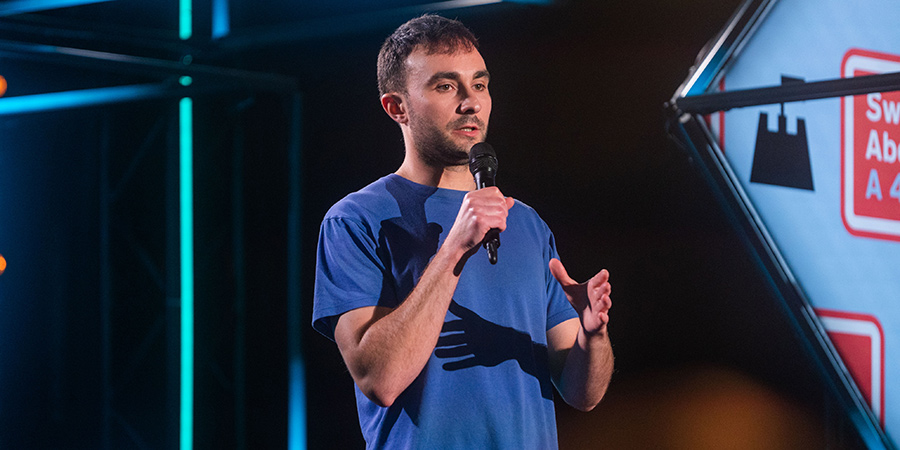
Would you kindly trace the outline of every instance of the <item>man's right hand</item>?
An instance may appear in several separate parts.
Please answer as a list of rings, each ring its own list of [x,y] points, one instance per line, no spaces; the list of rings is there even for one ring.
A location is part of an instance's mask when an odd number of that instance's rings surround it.
[[[500,190],[496,187],[488,187],[467,193],[460,208],[458,215],[443,245],[449,245],[453,246],[464,254],[480,245],[490,229],[496,229],[502,232],[506,227],[506,219],[508,215],[508,211],[515,203],[513,198],[504,197]]]

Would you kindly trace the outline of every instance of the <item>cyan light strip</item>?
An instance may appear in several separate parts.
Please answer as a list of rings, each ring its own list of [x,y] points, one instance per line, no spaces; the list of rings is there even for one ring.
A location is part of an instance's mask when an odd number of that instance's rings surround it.
[[[185,40],[190,39],[192,35],[192,0],[179,0],[179,35],[180,39]]]
[[[193,240],[193,179],[192,175],[193,143],[193,107],[191,98],[185,97],[180,100],[180,171],[179,182],[180,190],[181,248],[181,398],[180,425],[180,450],[192,450],[193,440],[194,337],[194,275]],[[179,36],[182,41],[192,37],[192,0],[179,0]],[[184,85],[190,78],[181,77],[180,82]]]
[[[39,112],[78,107],[93,106],[116,102],[138,100],[158,96],[163,86],[156,84],[147,84],[143,85],[132,85],[58,92],[9,97],[0,99],[0,116]]]
[[[307,450],[307,432],[306,423],[307,417],[305,369],[303,355],[301,311],[303,307],[300,282],[301,264],[301,213],[302,209],[301,174],[301,137],[302,100],[299,94],[294,94],[291,103],[289,153],[289,175],[288,264],[289,279],[288,284],[288,317],[290,370],[289,375],[289,393],[288,450]]]
[[[229,0],[213,0],[212,31],[212,39],[219,39],[227,36],[230,32],[230,19]]]
[[[48,10],[76,6],[105,2],[111,0],[8,0],[0,3],[0,16],[8,16],[18,14]]]
[[[305,389],[306,387],[304,362],[299,358],[294,358],[290,361],[289,386],[289,415],[288,450],[306,450],[307,446],[306,419],[306,396]]]
[[[192,170],[193,148],[193,114],[192,99],[188,97],[180,99],[180,143],[179,156],[180,165],[179,172],[180,206],[181,303],[181,375],[180,450],[191,450],[193,441],[193,399],[194,365],[194,265],[193,242],[193,183]]]

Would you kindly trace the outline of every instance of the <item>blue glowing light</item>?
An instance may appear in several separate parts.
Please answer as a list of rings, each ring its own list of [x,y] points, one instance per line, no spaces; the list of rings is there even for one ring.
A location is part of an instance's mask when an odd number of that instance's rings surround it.
[[[289,384],[290,388],[289,395],[289,421],[288,450],[306,450],[306,407],[305,384],[305,370],[303,362],[299,357],[290,362]]]
[[[229,4],[228,0],[213,0],[212,35],[212,39],[219,39],[227,36],[230,32],[230,17]]]
[[[75,6],[106,2],[112,0],[8,0],[0,4],[0,16],[8,16],[18,14],[54,9],[58,9]]]
[[[0,99],[0,116],[47,111],[77,107],[93,106],[125,100],[135,100],[157,96],[161,86],[154,84],[132,85],[39,94],[21,96],[7,97]]]

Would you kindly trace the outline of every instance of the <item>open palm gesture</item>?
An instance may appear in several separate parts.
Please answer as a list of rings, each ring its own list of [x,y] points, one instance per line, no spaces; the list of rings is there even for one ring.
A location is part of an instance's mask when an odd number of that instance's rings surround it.
[[[550,271],[561,285],[570,303],[576,310],[585,333],[591,335],[606,331],[606,327],[609,320],[609,310],[612,305],[610,294],[612,289],[609,280],[609,272],[603,269],[586,282],[578,283],[569,276],[564,266],[558,259],[554,258],[549,262]]]

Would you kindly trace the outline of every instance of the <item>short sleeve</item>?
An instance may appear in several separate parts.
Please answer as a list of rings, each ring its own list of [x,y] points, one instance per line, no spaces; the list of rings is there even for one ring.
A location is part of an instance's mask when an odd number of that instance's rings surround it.
[[[577,314],[575,310],[571,305],[566,297],[561,285],[550,272],[549,267],[549,261],[554,258],[559,258],[555,244],[555,239],[551,232],[549,239],[547,252],[548,256],[545,261],[546,278],[548,302],[546,330],[548,330],[565,321],[573,318],[577,318]]]
[[[321,226],[318,245],[313,310],[313,328],[334,341],[334,327],[336,318],[346,312],[357,308],[382,304],[393,304],[392,292],[385,288],[384,275],[385,271],[384,266],[377,254],[377,245],[372,230],[362,223],[351,219],[333,217],[324,219]]]

